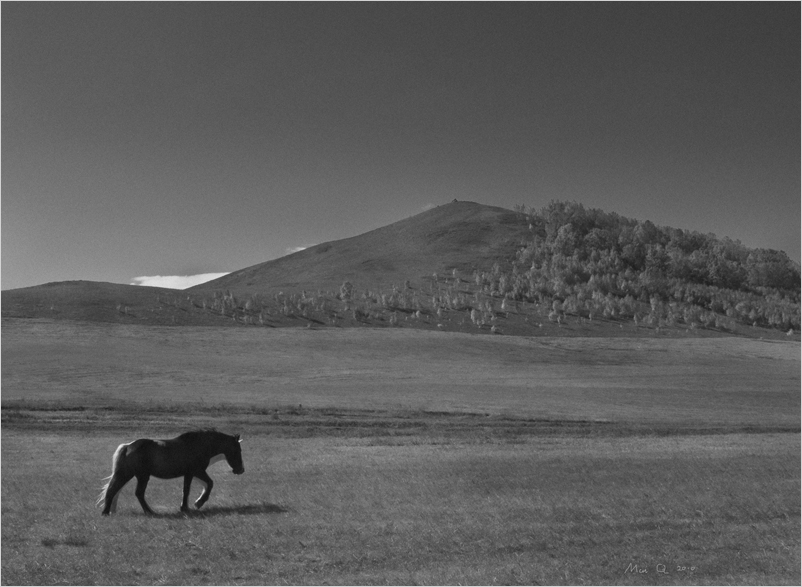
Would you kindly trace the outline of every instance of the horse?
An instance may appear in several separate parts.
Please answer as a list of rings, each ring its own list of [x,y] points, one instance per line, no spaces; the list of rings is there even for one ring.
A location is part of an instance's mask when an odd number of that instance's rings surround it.
[[[239,434],[232,436],[213,429],[207,429],[183,433],[175,438],[163,440],[139,439],[127,444],[121,444],[115,451],[112,461],[112,472],[97,501],[97,506],[104,504],[102,515],[107,515],[116,510],[118,493],[128,481],[136,476],[137,484],[135,494],[146,514],[155,514],[145,500],[144,494],[151,475],[161,479],[184,478],[181,511],[188,512],[188,498],[193,477],[206,484],[204,490],[194,503],[196,508],[201,508],[209,498],[214,483],[205,470],[211,463],[225,458],[235,475],[244,473]]]

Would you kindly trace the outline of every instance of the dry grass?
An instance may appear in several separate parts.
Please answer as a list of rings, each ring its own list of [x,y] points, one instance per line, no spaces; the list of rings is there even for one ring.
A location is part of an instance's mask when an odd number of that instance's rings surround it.
[[[799,343],[722,339],[671,341],[494,337],[408,331],[334,330],[321,331],[137,327],[63,322],[3,320],[2,537],[2,584],[513,584],[798,584],[800,575]],[[217,485],[203,512],[180,516],[181,481],[151,481],[147,496],[159,517],[142,516],[131,486],[124,488],[118,515],[103,520],[93,503],[117,445],[141,436],[164,437],[207,424],[244,435],[245,476],[233,476],[220,464],[209,470]]]
[[[726,338],[693,340],[522,338],[485,336],[407,330],[333,329],[328,330],[177,328],[4,319],[3,324],[2,374],[4,406],[11,402],[54,402],[60,405],[118,407],[122,405],[187,404],[214,406],[225,403],[262,409],[301,404],[312,407],[427,410],[509,414],[544,419],[602,420],[653,423],[686,423],[800,426],[799,343]]]
[[[327,435],[296,438],[254,433],[245,438],[246,475],[234,477],[220,464],[210,470],[217,483],[207,509],[187,517],[179,515],[180,481],[152,481],[147,493],[159,517],[143,516],[129,486],[124,489],[118,514],[103,520],[92,504],[116,443],[131,438],[128,428],[117,434],[40,434],[6,424],[3,433],[3,506],[2,579],[4,584],[471,584],[797,584],[799,577],[799,434],[777,434],[664,437],[593,437],[555,436],[518,438],[512,443],[477,428],[473,434],[408,436],[389,444],[384,437],[332,437]],[[657,565],[664,565],[669,575],[657,575]],[[626,572],[634,565],[649,572]]]

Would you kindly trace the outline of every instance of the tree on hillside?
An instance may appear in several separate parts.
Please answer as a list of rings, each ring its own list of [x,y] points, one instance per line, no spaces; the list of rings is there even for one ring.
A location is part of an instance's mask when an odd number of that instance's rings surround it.
[[[474,282],[487,294],[495,292],[511,300],[543,301],[558,298],[579,311],[613,318],[621,316],[637,317],[637,304],[649,304],[647,323],[673,324],[683,320],[689,325],[727,327],[733,320],[784,329],[800,327],[800,269],[783,252],[760,249],[750,250],[738,241],[674,228],[659,227],[648,221],[637,221],[570,202],[552,202],[540,210],[518,207],[520,221],[527,224],[530,241],[515,254],[510,271],[501,271],[498,262],[490,274],[475,271]],[[552,306],[549,318],[556,319],[560,314]]]
[[[350,281],[345,281],[340,288],[340,299],[344,301],[350,301],[353,295],[353,285]]]

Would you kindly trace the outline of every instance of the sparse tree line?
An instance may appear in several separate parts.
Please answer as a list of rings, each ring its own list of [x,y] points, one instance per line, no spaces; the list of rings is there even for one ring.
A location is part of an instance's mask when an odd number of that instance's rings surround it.
[[[172,295],[157,294],[158,305],[184,310],[199,310],[231,319],[235,322],[248,325],[269,326],[286,318],[297,319],[319,324],[336,325],[349,321],[368,323],[382,322],[391,326],[410,321],[418,321],[436,324],[447,312],[464,314],[461,320],[466,323],[470,321],[480,327],[495,321],[494,302],[483,299],[483,293],[467,291],[467,284],[455,277],[450,280],[434,275],[421,287],[413,287],[411,280],[405,280],[403,284],[382,288],[358,290],[350,281],[345,281],[338,291],[306,291],[263,295],[258,293],[238,296],[228,290],[215,292],[209,296],[200,296],[183,293]],[[502,308],[507,302],[501,301]]]

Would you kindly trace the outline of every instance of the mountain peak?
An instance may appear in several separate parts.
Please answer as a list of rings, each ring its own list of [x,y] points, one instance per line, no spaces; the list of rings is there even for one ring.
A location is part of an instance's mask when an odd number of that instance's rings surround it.
[[[416,215],[354,237],[322,243],[284,257],[239,270],[216,280],[193,287],[191,291],[229,290],[235,293],[259,291],[267,293],[292,290],[312,289],[335,290],[346,280],[358,287],[390,286],[453,270],[469,271],[486,269],[501,258],[512,258],[526,236],[526,227],[512,210],[465,201],[455,201],[432,208]]]

